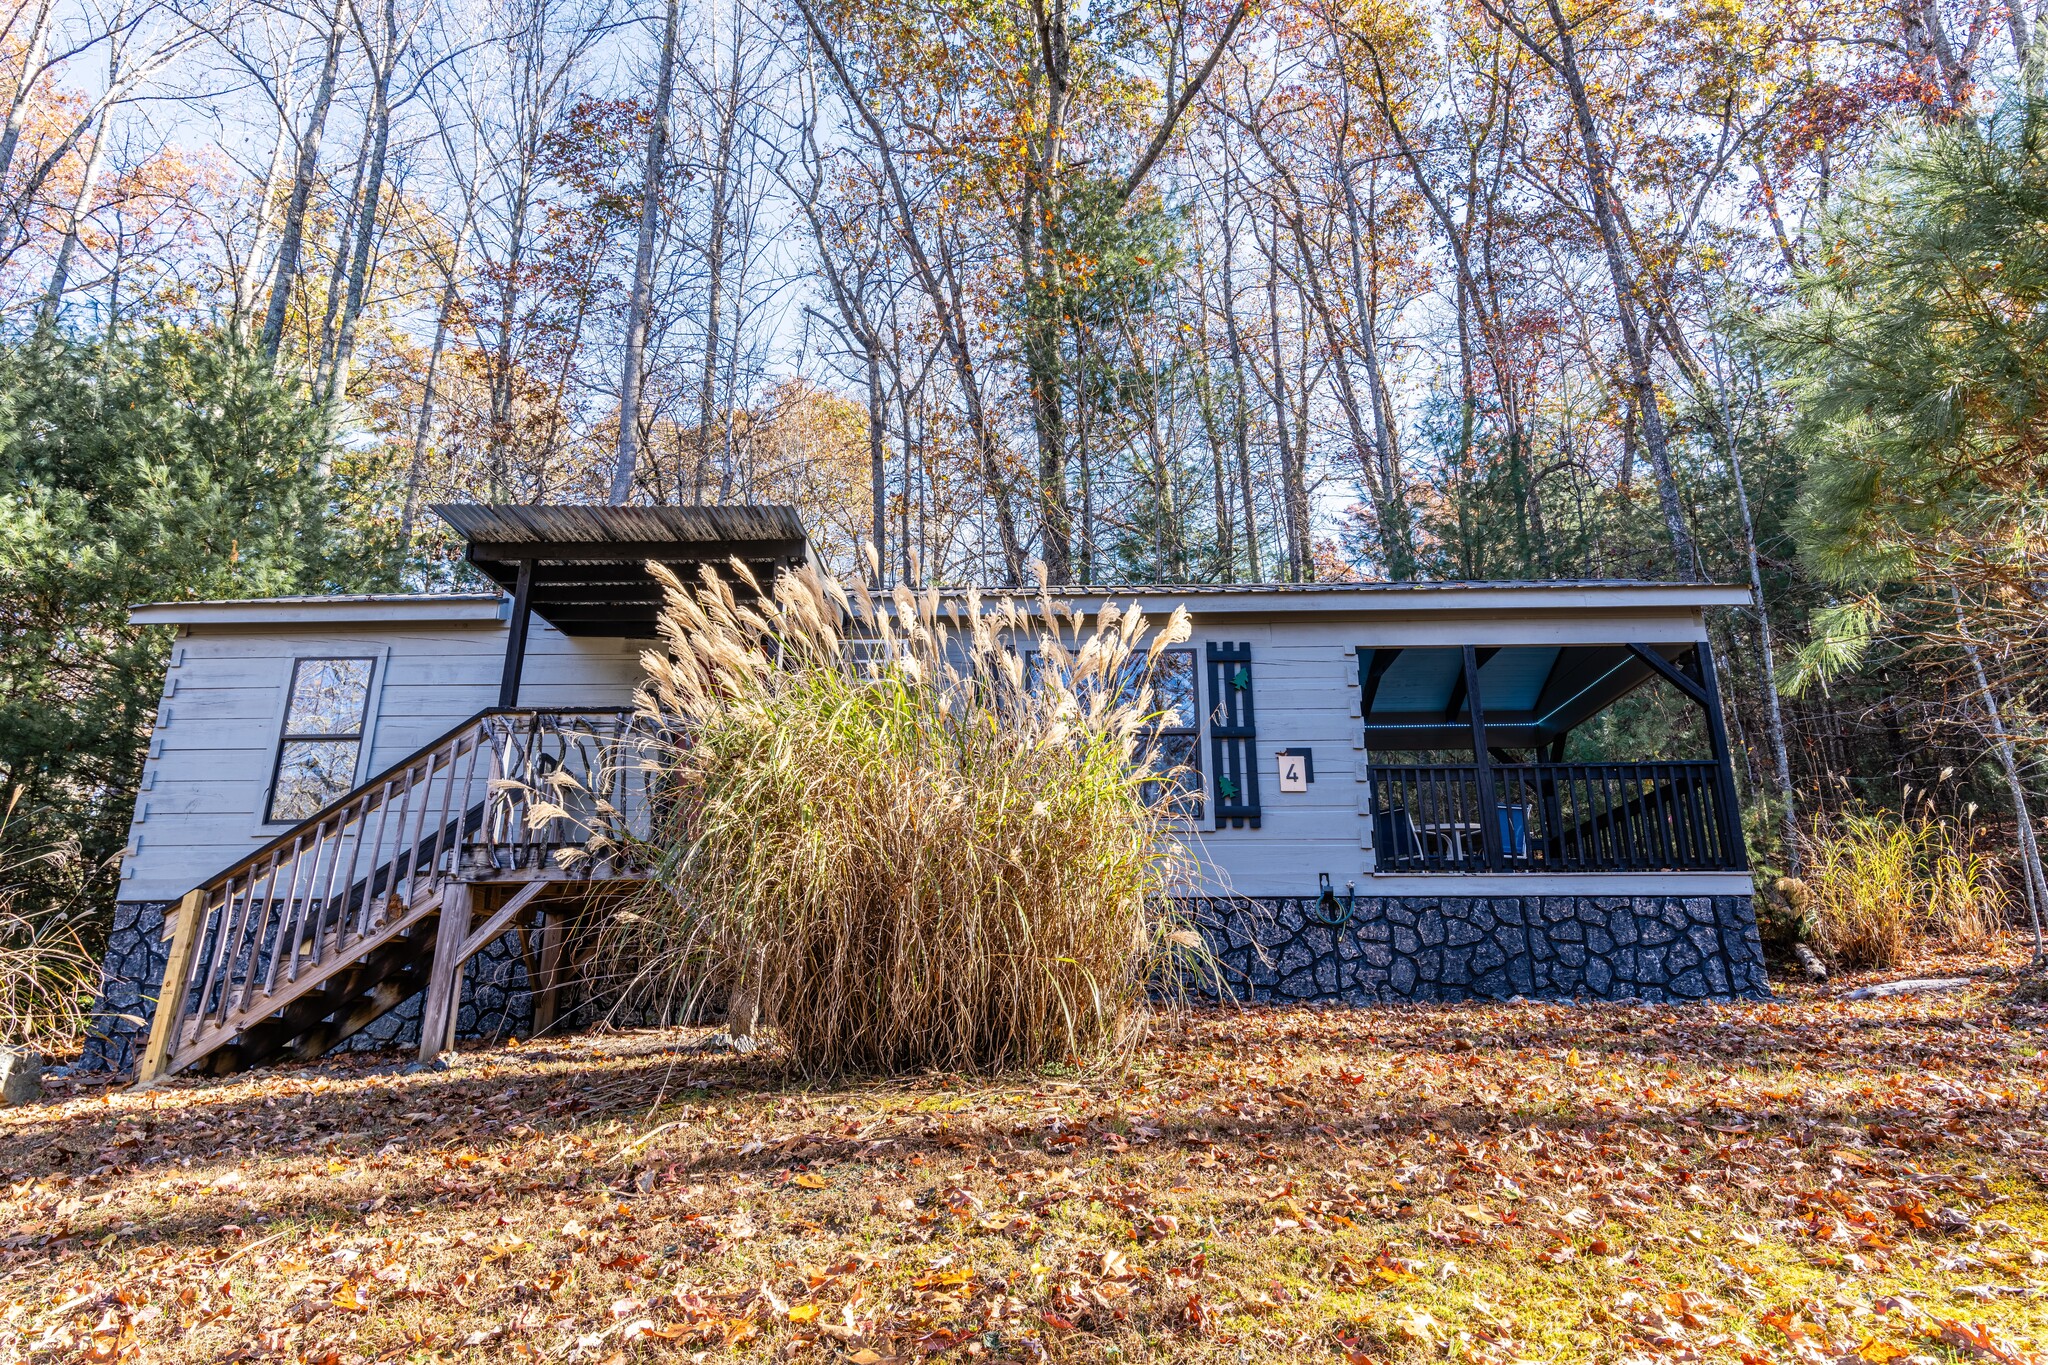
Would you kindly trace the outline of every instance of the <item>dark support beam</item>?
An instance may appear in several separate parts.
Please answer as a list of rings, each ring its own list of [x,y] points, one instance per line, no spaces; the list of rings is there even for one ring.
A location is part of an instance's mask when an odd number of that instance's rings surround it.
[[[511,610],[510,625],[498,703],[500,707],[516,707],[527,644],[530,617],[534,565],[531,559],[520,561]]]
[[[1532,708],[1535,715],[1539,717],[1545,713],[1543,699],[1550,696],[1573,654],[1569,647],[1560,647],[1553,656],[1542,683],[1537,690],[1536,699]]]
[[[1452,723],[1433,722],[1420,725],[1393,725],[1377,723],[1365,727],[1368,750],[1387,752],[1452,750],[1462,754],[1470,745],[1470,727],[1466,719]],[[1513,751],[1535,748],[1548,737],[1525,723],[1502,723],[1488,711],[1487,726],[1489,743],[1497,749]]]
[[[1377,694],[1385,675],[1402,652],[1401,648],[1375,648],[1361,653],[1370,653],[1370,662],[1365,664],[1361,678],[1361,717],[1369,720],[1376,701]]]
[[[1631,643],[1628,647],[1631,653],[1648,665],[1655,672],[1695,702],[1703,707],[1707,705],[1707,695],[1696,681],[1681,671],[1653,649],[1639,643]]]
[[[1733,777],[1732,758],[1720,699],[1710,643],[1704,638],[1695,644],[1692,659],[1701,704],[1705,712],[1715,770],[1715,783],[1722,814],[1719,831],[1722,855],[1726,867],[1731,870],[1746,870],[1746,851],[1741,832],[1741,816]]]
[[[1446,722],[1454,721],[1469,699],[1476,695],[1477,669],[1482,668],[1499,651],[1499,647],[1480,647],[1464,646],[1464,654],[1467,667],[1454,681],[1443,717]]]
[[[1473,646],[1463,646],[1462,684],[1469,706],[1470,731],[1473,748],[1482,840],[1489,869],[1497,872],[1505,870],[1505,858],[1501,838],[1498,800],[1495,787],[1493,766],[1487,742],[1484,708],[1479,686],[1478,673],[1481,665]]]
[[[1644,667],[1620,646],[1593,647],[1572,645],[1561,652],[1559,663],[1541,691],[1533,707],[1534,720],[1550,732],[1569,729],[1641,683]]]

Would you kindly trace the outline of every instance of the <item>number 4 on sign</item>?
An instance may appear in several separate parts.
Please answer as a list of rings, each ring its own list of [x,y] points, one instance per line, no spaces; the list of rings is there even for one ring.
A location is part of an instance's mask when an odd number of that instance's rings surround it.
[[[1314,781],[1312,755],[1309,749],[1288,749],[1277,753],[1279,788],[1282,793],[1305,793],[1308,785]]]

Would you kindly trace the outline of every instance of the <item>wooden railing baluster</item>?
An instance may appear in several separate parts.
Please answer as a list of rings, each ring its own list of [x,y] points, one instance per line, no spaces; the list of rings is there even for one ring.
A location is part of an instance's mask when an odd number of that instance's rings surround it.
[[[341,879],[342,890],[334,918],[331,955],[340,955],[345,951],[350,938],[349,929],[354,913],[351,904],[354,898],[355,872],[360,862],[370,826],[370,795],[366,792],[357,801],[350,820],[349,853],[346,869]],[[374,858],[370,867],[375,867]]]
[[[378,812],[376,832],[372,840],[371,871],[365,882],[360,903],[356,911],[354,938],[359,939],[369,933],[373,908],[378,902],[378,882],[382,868],[391,867],[393,863],[386,857],[385,836],[391,804],[392,780],[386,779],[381,786],[377,802]]]
[[[272,852],[265,865],[265,870],[259,879],[263,889],[258,917],[252,941],[251,960],[235,1009],[246,1008],[266,965],[262,959],[265,942],[271,930],[275,916],[273,909],[277,904],[275,896],[279,859],[277,852]]]
[[[334,890],[339,880],[345,897],[347,882],[341,879],[342,862],[348,841],[348,831],[351,821],[350,806],[344,805],[336,814],[328,841],[327,869],[319,900],[318,910],[310,916],[310,933],[307,937],[308,951],[306,965],[317,969],[327,961],[328,923],[335,913]]]
[[[246,897],[237,897],[235,879],[231,877],[223,888],[223,903],[221,915],[220,950],[221,965],[217,974],[209,980],[210,987],[202,1007],[202,1017],[217,1017],[226,1002],[232,980],[248,903]]]
[[[1513,828],[1514,818],[1502,813],[1520,810],[1525,842],[1505,839],[1506,867],[1512,871],[1692,871],[1735,870],[1724,866],[1722,823],[1736,817],[1715,799],[1713,763],[1694,762],[1494,764],[1496,805],[1488,810],[1479,802],[1473,765],[1368,765],[1369,809],[1378,827],[1391,836],[1393,812],[1405,811],[1415,827],[1418,847],[1404,853],[1395,842],[1375,852],[1380,871],[1458,872],[1474,870],[1473,847],[1484,831],[1483,820],[1506,821],[1504,835]]]
[[[647,812],[633,809],[618,753],[632,724],[625,712],[490,712],[458,727],[317,812],[195,890],[180,905],[177,935],[178,981],[166,983],[142,1069],[144,1083],[226,1045],[323,984],[373,945],[387,944],[415,918],[434,913],[440,884],[469,870],[442,864],[462,857],[464,838],[474,829],[486,860],[502,850],[521,871],[541,872],[567,842],[595,833],[579,829],[611,795],[612,821],[632,824]],[[560,799],[569,814],[535,829],[530,818],[535,801]],[[477,768],[488,757],[491,776],[508,779],[497,797],[477,785]],[[540,771],[544,761],[576,782],[559,789]]]

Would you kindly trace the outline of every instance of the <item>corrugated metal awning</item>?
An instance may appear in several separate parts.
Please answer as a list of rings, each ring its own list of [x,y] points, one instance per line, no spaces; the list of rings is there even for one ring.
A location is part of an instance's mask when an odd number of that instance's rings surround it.
[[[468,541],[467,559],[494,582],[516,594],[523,566],[529,575],[528,600],[531,611],[567,635],[645,638],[655,635],[662,590],[644,567],[652,560],[690,577],[705,563],[721,567],[738,558],[766,585],[780,569],[801,566],[810,558],[810,545],[800,517],[792,507],[771,505],[693,507],[441,504],[432,509]]]

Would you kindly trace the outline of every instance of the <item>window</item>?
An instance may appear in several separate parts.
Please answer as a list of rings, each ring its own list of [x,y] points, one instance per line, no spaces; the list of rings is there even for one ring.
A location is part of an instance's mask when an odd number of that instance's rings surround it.
[[[1196,655],[1193,649],[1171,648],[1162,651],[1153,665],[1149,678],[1155,715],[1145,730],[1143,764],[1160,776],[1146,785],[1153,801],[1171,801],[1173,815],[1185,819],[1199,819],[1204,810],[1200,758]],[[1115,684],[1119,697],[1131,697],[1147,681],[1143,653],[1132,657]],[[1045,661],[1037,650],[1026,654],[1026,688],[1036,695]]]
[[[366,719],[373,661],[365,658],[303,658],[295,661],[267,817],[272,823],[304,820],[353,789]]]
[[[1200,819],[1204,808],[1200,758],[1196,655],[1193,649],[1170,648],[1161,652],[1154,666],[1151,681],[1158,715],[1150,728],[1152,738],[1148,766],[1163,775],[1154,786],[1156,799],[1171,800],[1174,814],[1185,819]]]

